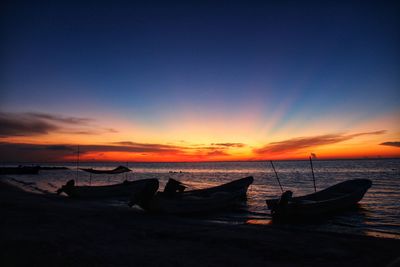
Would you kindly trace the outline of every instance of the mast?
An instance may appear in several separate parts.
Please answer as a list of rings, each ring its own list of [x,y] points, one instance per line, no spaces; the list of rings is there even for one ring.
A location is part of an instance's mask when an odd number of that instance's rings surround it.
[[[272,160],[270,162],[274,171],[279,185],[282,193],[283,193],[283,189],[280,182],[278,175],[276,171],[273,163]]]
[[[76,170],[76,185],[78,185],[79,171],[79,154],[80,156],[79,150],[79,146],[78,144],[77,151],[77,155]]]
[[[315,193],[316,191],[316,186],[314,173],[313,169],[312,158],[311,155],[309,158],[311,166],[313,180],[314,188]]]

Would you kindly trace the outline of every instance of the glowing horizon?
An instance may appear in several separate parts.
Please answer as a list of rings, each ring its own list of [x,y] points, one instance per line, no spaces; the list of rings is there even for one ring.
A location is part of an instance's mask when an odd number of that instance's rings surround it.
[[[229,125],[218,128],[211,122],[207,125],[211,130],[205,129],[203,125],[196,127],[191,122],[187,125],[181,120],[181,132],[175,127],[159,129],[164,134],[147,136],[147,138],[134,138],[126,122],[122,131],[110,124],[105,127],[100,126],[96,120],[83,117],[72,117],[39,113],[1,113],[0,118],[3,122],[3,132],[9,131],[9,135],[2,134],[0,145],[2,148],[1,161],[18,161],[18,150],[25,155],[19,155],[22,161],[76,161],[76,151],[78,144],[81,148],[80,161],[158,162],[232,161],[277,160],[296,160],[307,159],[311,153],[315,153],[319,159],[358,158],[392,158],[400,156],[400,149],[398,140],[399,130],[395,127],[391,127],[396,118],[394,113],[392,120],[385,116],[386,120],[378,118],[374,121],[370,121],[370,128],[375,131],[366,131],[369,124],[362,123],[353,125],[353,131],[331,132],[323,132],[328,128],[324,125],[323,129],[305,127],[296,134],[287,134],[298,126],[287,125],[268,138],[260,138],[260,133],[251,127],[246,127],[256,122],[249,122],[247,116],[244,123],[234,122],[235,126]],[[135,126],[136,136],[140,137],[152,132],[148,132],[143,128]],[[39,126],[34,133],[29,126],[33,124]],[[17,136],[12,134],[12,127],[19,129]],[[237,128],[235,137],[230,135],[233,128]],[[334,130],[339,123],[331,121]],[[258,127],[262,128],[265,123],[260,123]],[[10,153],[15,154],[14,158],[10,158]],[[27,133],[22,132],[21,129],[26,129]],[[315,121],[310,124],[315,126]],[[217,120],[216,125],[221,122]],[[185,135],[189,138],[183,139]]]

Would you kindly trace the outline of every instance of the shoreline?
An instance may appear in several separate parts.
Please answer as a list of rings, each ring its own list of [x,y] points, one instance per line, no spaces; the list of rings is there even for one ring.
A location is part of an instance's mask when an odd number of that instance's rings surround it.
[[[347,234],[298,230],[266,225],[229,225],[200,221],[190,218],[149,214],[125,207],[105,206],[95,202],[75,200],[61,196],[32,194],[4,182],[0,179],[0,205],[2,213],[1,228],[1,244],[0,265],[5,266],[45,265],[58,266],[223,266],[368,266],[386,266],[400,256],[399,250],[400,240]]]

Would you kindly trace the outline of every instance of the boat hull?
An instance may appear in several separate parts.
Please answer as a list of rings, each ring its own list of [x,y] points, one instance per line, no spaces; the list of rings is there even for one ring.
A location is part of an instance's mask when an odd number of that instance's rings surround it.
[[[205,189],[189,191],[181,193],[178,193],[174,196],[167,196],[159,191],[149,202],[142,206],[143,209],[152,212],[174,214],[186,214],[205,213],[228,208],[234,206],[239,202],[246,198],[247,190],[250,185],[253,181],[253,177],[248,177],[215,187]]]
[[[159,184],[157,179],[142,179],[144,180],[130,181],[126,181],[122,183],[118,184],[102,186],[71,186],[67,185],[62,187],[59,191],[59,193],[63,192],[67,194],[70,198],[89,199],[114,198],[125,198],[128,200],[133,197],[138,197],[140,194],[140,198],[144,198],[151,197],[157,192]]]
[[[92,174],[119,174],[133,171],[124,166],[118,166],[117,168],[110,170],[98,170],[91,168],[80,168],[80,170],[82,170],[86,172],[88,172]]]
[[[316,217],[331,214],[348,209],[357,205],[357,204],[363,197],[372,184],[371,180],[365,179],[356,179],[354,180],[350,180],[337,184],[319,192],[299,197],[292,198],[287,204],[281,207],[279,205],[279,199],[271,199],[266,201],[269,208],[272,212],[273,217],[278,218],[305,218]]]

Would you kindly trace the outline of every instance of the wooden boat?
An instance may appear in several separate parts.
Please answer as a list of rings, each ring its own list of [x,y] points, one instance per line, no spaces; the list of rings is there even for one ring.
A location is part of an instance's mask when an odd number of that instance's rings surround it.
[[[131,198],[135,197],[138,202],[146,201],[150,198],[156,193],[158,189],[159,183],[157,179],[141,179],[143,180],[131,181],[125,181],[122,183],[110,185],[98,186],[75,186],[75,181],[73,180],[68,181],[64,186],[57,190],[57,194],[66,193],[70,197],[74,198],[87,199],[114,198],[123,198],[127,200],[127,201]]]
[[[17,167],[1,167],[0,170],[0,175],[15,175],[15,174],[19,175],[23,175],[38,174],[40,168],[36,166],[35,167],[25,166],[19,166]]]
[[[363,197],[372,184],[371,180],[365,179],[355,179],[342,182],[315,193],[299,197],[291,197],[293,192],[289,191],[284,192],[280,199],[274,199],[266,200],[268,208],[270,209],[273,217],[278,218],[293,218],[316,217],[340,211],[356,205]]]
[[[114,169],[110,170],[98,170],[91,168],[80,168],[81,170],[94,174],[118,174],[122,173],[129,172],[132,170],[124,166],[119,166]]]
[[[205,213],[230,207],[235,205],[239,201],[245,199],[248,187],[253,181],[253,177],[248,177],[233,181],[229,183],[205,189],[202,189],[183,192],[182,187],[178,188],[178,192],[171,193],[164,190],[164,192],[159,192],[148,202],[139,205],[145,210],[152,212],[175,214],[184,214]]]

